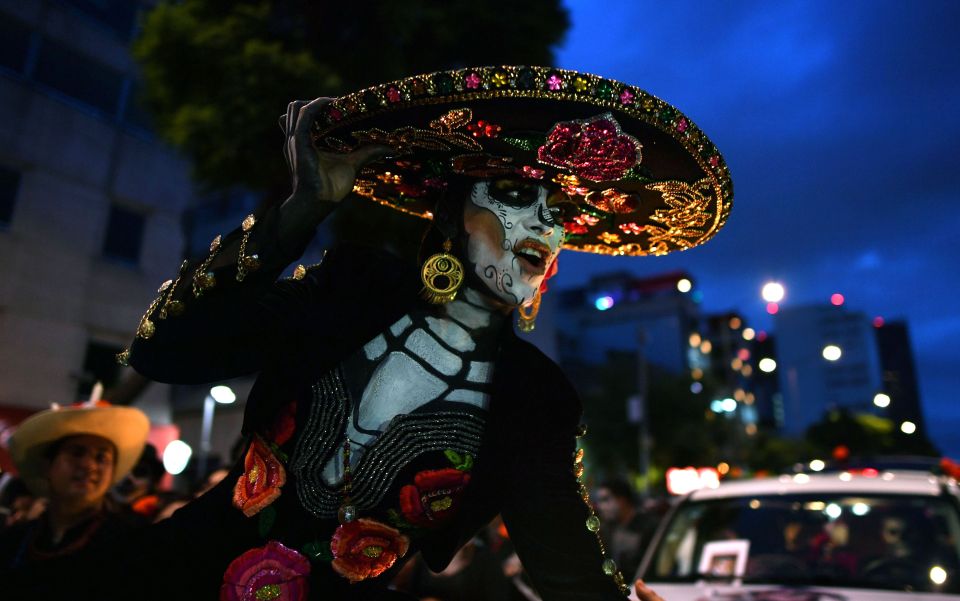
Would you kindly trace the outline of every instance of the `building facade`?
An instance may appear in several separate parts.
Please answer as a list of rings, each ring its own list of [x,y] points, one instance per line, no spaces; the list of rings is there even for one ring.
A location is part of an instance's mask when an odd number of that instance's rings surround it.
[[[890,398],[889,404],[885,409],[885,414],[898,425],[907,422],[915,423],[918,433],[926,436],[926,426],[922,408],[908,326],[905,321],[890,321],[885,323],[875,322],[875,333],[881,368],[883,392]]]
[[[810,425],[821,420],[827,411],[841,408],[856,412],[877,412],[872,400],[883,389],[879,359],[872,324],[863,312],[847,310],[844,306],[821,305],[782,308],[774,317],[780,386],[782,392],[784,432],[791,435],[802,435]]]
[[[104,381],[108,391],[130,373],[117,365],[113,356],[129,344],[141,316],[162,282],[174,273],[186,246],[180,217],[195,195],[187,163],[154,135],[136,102],[137,72],[128,50],[141,4],[132,0],[77,0],[20,2],[0,0],[0,253],[5,258],[0,263],[0,408],[36,410],[84,399],[97,379]],[[169,388],[155,384],[140,394],[136,405],[146,410],[154,424],[170,423]]]

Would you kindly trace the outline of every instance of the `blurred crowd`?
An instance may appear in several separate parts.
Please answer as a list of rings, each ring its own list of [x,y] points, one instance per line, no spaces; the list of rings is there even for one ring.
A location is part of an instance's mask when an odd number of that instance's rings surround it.
[[[170,517],[175,511],[213,487],[229,473],[226,468],[213,469],[189,492],[174,492],[155,446],[145,442],[147,427],[145,416],[132,414],[133,408],[88,407],[42,412],[13,436],[12,452],[21,474],[0,473],[0,581],[11,578],[34,582],[42,573],[71,578],[84,557],[98,557],[138,530]],[[498,518],[459,551],[446,569],[434,574],[418,556],[407,563],[395,578],[394,587],[426,601],[522,601],[539,599],[514,552],[506,526]],[[607,552],[628,576],[635,572],[665,506],[653,504],[641,508],[632,487],[624,480],[609,480],[594,488],[591,495],[602,524],[600,533]],[[142,437],[131,436],[131,429],[142,429]],[[99,412],[110,419],[92,420]],[[125,424],[117,417],[131,418],[135,421]]]

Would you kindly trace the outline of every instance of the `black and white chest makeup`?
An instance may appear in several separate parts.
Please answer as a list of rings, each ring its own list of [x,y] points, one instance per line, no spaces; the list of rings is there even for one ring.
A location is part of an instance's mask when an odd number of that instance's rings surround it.
[[[418,311],[407,314],[369,342],[356,354],[344,363],[344,371],[354,404],[346,425],[346,434],[351,443],[351,463],[355,465],[385,431],[396,416],[412,413],[429,403],[464,403],[483,410],[488,409],[497,339],[496,332],[505,316],[491,310],[489,303],[479,292],[467,288],[453,301],[436,312]],[[337,452],[324,466],[323,479],[330,486],[336,486],[343,478],[342,452]]]

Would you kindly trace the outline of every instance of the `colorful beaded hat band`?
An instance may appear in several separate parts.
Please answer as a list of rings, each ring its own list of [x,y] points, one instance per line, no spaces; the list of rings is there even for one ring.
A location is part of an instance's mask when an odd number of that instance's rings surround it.
[[[676,108],[638,88],[590,74],[543,67],[504,66],[460,69],[410,77],[341,96],[325,106],[312,130],[317,149],[345,153],[363,144],[384,144],[393,147],[396,155],[363,168],[353,192],[392,208],[429,219],[451,176],[459,175],[482,178],[516,176],[558,185],[566,194],[562,215],[566,232],[564,248],[609,255],[660,255],[697,246],[709,240],[724,224],[732,207],[732,185],[725,161],[704,133]]]

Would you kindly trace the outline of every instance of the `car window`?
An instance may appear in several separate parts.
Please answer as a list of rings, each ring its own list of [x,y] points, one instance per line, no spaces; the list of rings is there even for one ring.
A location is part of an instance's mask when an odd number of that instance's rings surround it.
[[[870,496],[820,494],[746,497],[683,503],[673,515],[657,545],[645,577],[650,581],[690,581],[719,576],[734,576],[732,567],[739,564],[743,582],[812,584],[920,591],[960,592],[960,515],[956,502],[945,498],[898,495]],[[746,555],[745,560],[737,564],[738,554]]]

